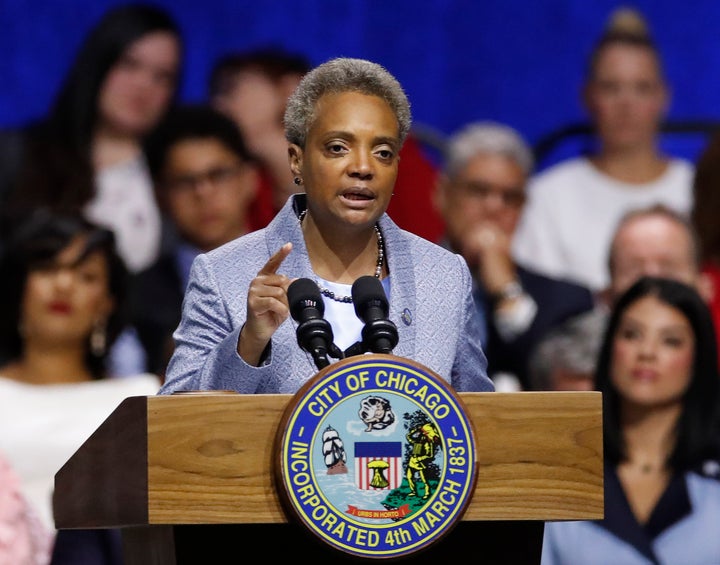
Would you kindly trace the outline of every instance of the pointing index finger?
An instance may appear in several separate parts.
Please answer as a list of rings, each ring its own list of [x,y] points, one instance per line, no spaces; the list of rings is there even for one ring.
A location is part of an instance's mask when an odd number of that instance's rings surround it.
[[[276,252],[272,255],[258,273],[260,275],[275,274],[280,265],[289,254],[292,249],[292,242],[287,242]]]

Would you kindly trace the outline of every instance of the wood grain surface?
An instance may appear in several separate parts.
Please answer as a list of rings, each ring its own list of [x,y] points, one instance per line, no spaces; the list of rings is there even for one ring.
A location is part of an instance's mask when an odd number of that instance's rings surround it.
[[[115,410],[56,475],[54,502],[56,527],[62,528],[189,524],[287,523],[274,481],[275,441],[283,414],[291,399],[291,395],[247,395],[206,392],[202,393],[128,398]],[[603,475],[601,394],[596,392],[515,392],[511,393],[461,393],[459,397],[473,422],[479,463],[476,490],[462,520],[532,520],[597,519],[603,517]]]
[[[291,397],[287,395],[206,394],[147,397],[148,421],[148,524],[279,523],[287,521],[275,487],[273,473],[275,437],[283,412]],[[596,392],[515,392],[511,393],[465,393],[459,394],[474,424],[479,464],[478,479],[474,496],[463,520],[524,520],[595,519],[603,517],[603,476],[601,395]]]

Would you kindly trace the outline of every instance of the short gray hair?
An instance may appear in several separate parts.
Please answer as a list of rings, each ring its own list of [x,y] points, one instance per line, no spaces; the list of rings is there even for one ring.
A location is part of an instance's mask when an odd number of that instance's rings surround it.
[[[529,374],[532,390],[554,390],[553,375],[554,371],[558,369],[579,373],[594,374],[596,365],[608,319],[608,313],[599,307],[589,311],[570,318],[553,329],[540,340],[532,352],[529,362]]]
[[[483,121],[468,124],[448,138],[444,154],[445,161],[444,172],[450,178],[455,177],[467,164],[474,157],[479,154],[485,154],[502,155],[512,160],[522,169],[526,176],[530,175],[534,166],[534,158],[531,148],[519,133],[511,127],[491,121]]]
[[[289,99],[285,110],[284,121],[286,139],[291,143],[304,147],[308,131],[314,122],[317,102],[325,95],[349,92],[355,92],[378,97],[387,102],[397,118],[400,142],[403,143],[411,127],[411,114],[409,101],[402,87],[395,77],[379,64],[362,59],[344,58],[335,58],[316,67],[305,75]]]

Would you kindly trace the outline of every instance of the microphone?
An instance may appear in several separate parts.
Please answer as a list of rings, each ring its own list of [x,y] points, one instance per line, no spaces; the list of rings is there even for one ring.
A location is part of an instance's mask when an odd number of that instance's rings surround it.
[[[397,329],[394,323],[388,319],[389,307],[388,301],[381,283],[376,277],[367,275],[357,279],[352,286],[351,293],[356,314],[365,324],[362,333],[362,342],[365,350],[375,353],[391,353],[393,348],[397,345],[399,339]]]
[[[294,281],[289,285],[287,293],[291,315],[299,324],[296,333],[299,346],[311,354],[318,369],[322,369],[330,364],[328,352],[339,358],[343,355],[333,343],[334,337],[330,323],[323,318],[324,310],[324,303],[318,287],[311,279],[301,278]]]

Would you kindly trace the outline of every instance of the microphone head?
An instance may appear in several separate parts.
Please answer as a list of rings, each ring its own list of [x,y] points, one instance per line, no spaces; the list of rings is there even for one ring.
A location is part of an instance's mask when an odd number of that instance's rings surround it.
[[[297,321],[304,321],[302,314],[306,308],[313,308],[317,310],[320,317],[324,314],[324,303],[317,284],[309,278],[298,278],[289,285],[287,293],[291,316]]]
[[[355,311],[357,316],[364,321],[369,309],[374,307],[380,309],[383,317],[387,317],[389,310],[389,304],[382,284],[379,279],[373,276],[367,275],[359,278],[353,283],[351,291]]]

